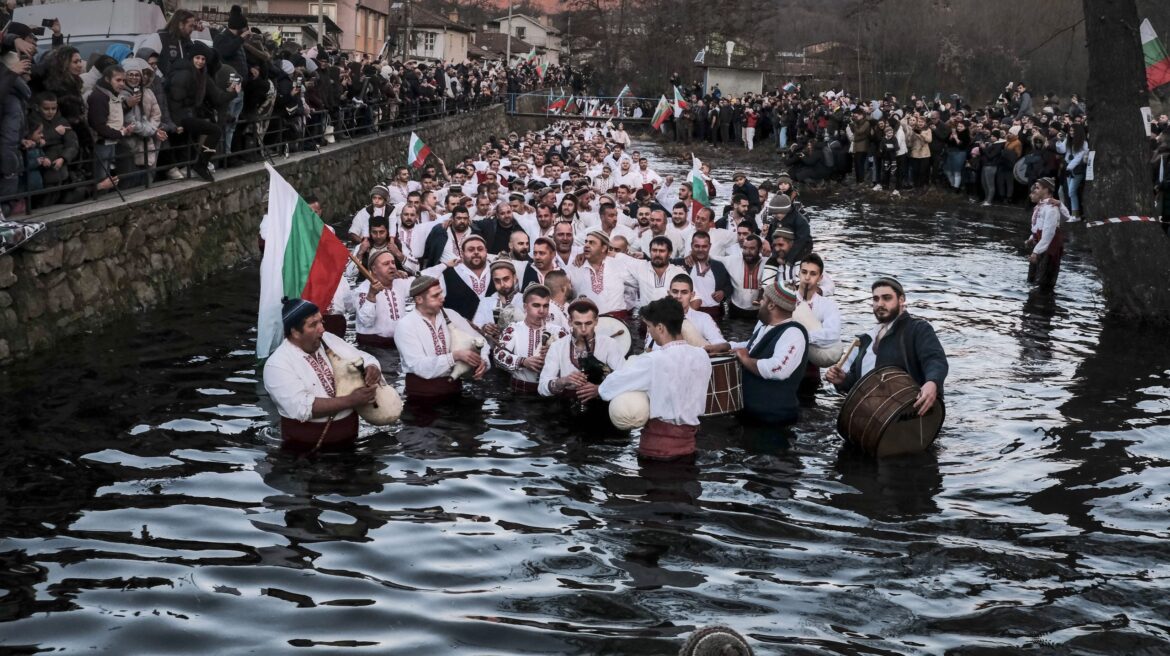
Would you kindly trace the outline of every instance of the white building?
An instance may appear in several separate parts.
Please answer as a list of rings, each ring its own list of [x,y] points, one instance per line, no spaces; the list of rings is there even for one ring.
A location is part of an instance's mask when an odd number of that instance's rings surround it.
[[[416,5],[411,6],[408,18],[405,7],[394,5],[391,9],[392,22],[396,27],[399,43],[405,43],[408,21],[411,38],[406,51],[405,59],[412,59],[453,63],[462,63],[467,59],[468,51],[474,29],[458,21],[458,14],[454,12],[448,17],[426,10]]]
[[[561,48],[562,37],[561,32],[552,26],[551,19],[546,16],[534,18],[524,14],[514,13],[511,18],[504,16],[488,22],[489,27],[505,34],[511,32],[512,36],[535,46],[538,57],[545,64],[560,64]]]

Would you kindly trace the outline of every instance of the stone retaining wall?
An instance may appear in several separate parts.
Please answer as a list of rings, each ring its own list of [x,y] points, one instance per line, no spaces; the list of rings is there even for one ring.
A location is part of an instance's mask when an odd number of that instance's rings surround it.
[[[261,164],[219,172],[215,183],[184,182],[136,193],[122,203],[116,196],[38,217],[48,228],[23,247],[0,257],[0,365],[51,346],[54,342],[130,312],[141,311],[166,301],[171,295],[215,273],[258,255],[258,228],[265,210],[268,176]],[[326,220],[346,227],[353,208],[366,199],[369,189],[405,160],[410,129],[332,145],[321,152],[277,160],[276,168],[301,194],[315,192],[325,206]],[[452,165],[477,150],[490,136],[505,135],[508,127],[502,105],[418,126],[414,130],[440,156]]]

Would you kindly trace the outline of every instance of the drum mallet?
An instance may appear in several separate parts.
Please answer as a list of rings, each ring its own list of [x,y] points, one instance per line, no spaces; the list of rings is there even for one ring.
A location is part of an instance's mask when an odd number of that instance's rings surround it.
[[[835,366],[841,369],[843,369],[846,362],[855,348],[859,346],[860,342],[860,338],[855,338],[851,343]]]

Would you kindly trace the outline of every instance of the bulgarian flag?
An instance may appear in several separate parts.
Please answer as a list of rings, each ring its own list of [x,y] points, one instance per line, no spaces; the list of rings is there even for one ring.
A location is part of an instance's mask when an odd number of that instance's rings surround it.
[[[692,168],[688,177],[691,186],[692,194],[692,215],[697,212],[702,207],[711,207],[707,186],[701,171],[701,163],[699,159],[692,154]]]
[[[562,95],[560,97],[550,103],[546,108],[546,112],[557,111],[565,107],[567,103],[567,99]]]
[[[1140,25],[1139,31],[1145,60],[1148,89],[1153,92],[1166,85],[1170,85],[1170,56],[1159,40],[1149,20],[1145,18]]]
[[[615,103],[620,103],[623,97],[630,92],[630,88],[628,84],[625,84],[617,96]]]
[[[791,81],[783,86],[783,90],[789,93],[797,91],[800,88],[800,86]]]
[[[674,107],[673,109],[676,115],[681,115],[683,110],[689,107],[689,105],[684,99],[678,87],[674,85]]]
[[[525,57],[525,62],[530,64],[537,60],[536,46],[533,47],[529,54]]]
[[[348,262],[348,251],[331,229],[327,227],[291,185],[271,165],[266,164],[270,179],[267,213],[261,225],[261,235],[266,242],[260,271],[261,281],[256,350],[258,360],[264,361],[283,341],[282,297],[298,297],[313,303],[324,312],[329,308]]]
[[[653,129],[658,130],[666,120],[670,118],[672,114],[671,106],[663,94],[659,102],[656,107],[652,120],[652,125]]]
[[[407,161],[415,168],[421,168],[431,152],[430,148],[418,137],[416,133],[412,132],[408,146]]]

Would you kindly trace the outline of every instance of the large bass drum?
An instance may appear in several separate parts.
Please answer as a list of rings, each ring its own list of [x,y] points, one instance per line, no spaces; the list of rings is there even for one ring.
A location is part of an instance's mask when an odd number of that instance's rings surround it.
[[[907,372],[897,367],[881,367],[862,377],[847,396],[838,417],[837,430],[847,440],[872,456],[881,457],[920,452],[929,447],[936,439],[945,417],[944,401],[939,398],[925,416],[919,417],[913,405],[920,391],[919,387]]]
[[[742,376],[741,365],[736,356],[711,357],[711,376],[707,393],[705,410],[702,416],[711,416],[735,413],[743,409],[742,390]]]

